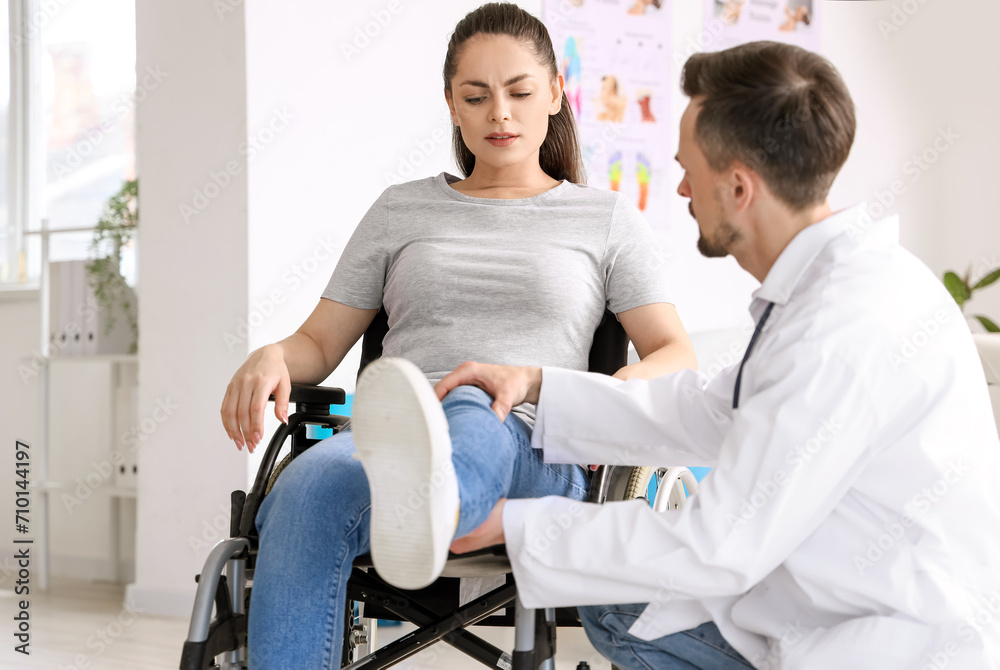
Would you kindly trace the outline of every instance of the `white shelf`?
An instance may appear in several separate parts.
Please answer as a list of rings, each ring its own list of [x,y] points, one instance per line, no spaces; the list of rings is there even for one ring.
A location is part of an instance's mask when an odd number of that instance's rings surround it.
[[[100,355],[68,355],[54,356],[49,359],[49,364],[60,362],[73,362],[96,363],[100,362],[121,363],[138,363],[138,358],[136,354],[102,354]],[[36,359],[32,356],[20,356],[21,363],[29,364]]]
[[[92,494],[102,494],[110,497],[129,498],[135,498],[138,490],[134,487],[107,485],[92,489]],[[61,482],[57,481],[39,482],[29,482],[29,490],[40,493],[47,493],[51,491],[62,490],[70,490],[76,482]]]
[[[102,354],[100,355],[66,355],[53,357],[49,362],[88,362],[93,363],[100,362],[123,363],[138,363],[138,358],[136,354]]]
[[[40,369],[40,434],[37,464],[33,463],[38,479],[29,486],[39,494],[38,582],[41,591],[47,591],[49,583],[49,510],[52,491],[72,491],[73,484],[49,480],[50,398],[50,365],[66,363],[107,363],[112,367],[115,383],[119,383],[123,365],[139,363],[136,354],[108,354],[92,355],[74,354],[52,355],[53,349],[49,340],[50,326],[50,305],[52,294],[49,273],[49,235],[74,231],[64,230],[49,230],[47,220],[43,219],[41,229],[30,233],[41,236],[41,267],[39,281],[41,329],[40,355],[47,359]],[[94,494],[106,496],[111,505],[109,552],[114,563],[115,581],[121,580],[120,542],[121,531],[120,513],[122,499],[137,499],[136,487],[115,485],[112,480],[92,490]],[[33,366],[39,358],[35,356],[20,357],[27,364]],[[114,409],[110,420],[113,426],[118,420]],[[93,230],[91,226],[80,231]]]

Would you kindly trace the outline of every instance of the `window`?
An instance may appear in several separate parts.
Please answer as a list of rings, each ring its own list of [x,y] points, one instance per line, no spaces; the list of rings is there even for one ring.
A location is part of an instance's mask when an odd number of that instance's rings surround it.
[[[4,11],[0,17],[0,40],[5,41],[0,50],[0,124],[0,128],[7,130],[0,131],[0,284],[17,280],[17,271],[19,264],[19,236],[9,211],[8,194],[9,177],[13,162],[9,139],[12,133],[10,124],[11,62],[10,56],[11,48],[9,33],[9,15]]]
[[[18,194],[2,209],[6,224],[0,263],[0,283],[37,284],[40,269],[41,239],[36,233],[44,217],[50,230],[73,231],[50,235],[49,258],[54,261],[89,258],[90,231],[85,230],[98,222],[105,201],[135,175],[134,142],[135,112],[135,0],[11,0],[11,45],[16,55],[20,46],[24,61],[6,69],[14,80],[23,75],[25,84],[12,89],[14,101],[25,113],[28,130],[7,145],[23,144],[24,157],[18,158],[18,146],[5,153],[7,170],[21,171]],[[123,270],[130,284],[134,284],[134,248],[123,250]],[[26,203],[20,209],[15,205],[19,197]],[[18,16],[18,4],[25,10]],[[19,93],[26,98],[18,103]]]

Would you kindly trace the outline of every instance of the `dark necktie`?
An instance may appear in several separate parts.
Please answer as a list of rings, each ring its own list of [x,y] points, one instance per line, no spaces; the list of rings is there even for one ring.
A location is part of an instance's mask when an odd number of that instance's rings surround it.
[[[774,303],[769,302],[757,324],[740,365],[734,388],[733,405],[733,410],[738,409],[742,374],[744,366],[749,357],[766,321],[771,313]]]

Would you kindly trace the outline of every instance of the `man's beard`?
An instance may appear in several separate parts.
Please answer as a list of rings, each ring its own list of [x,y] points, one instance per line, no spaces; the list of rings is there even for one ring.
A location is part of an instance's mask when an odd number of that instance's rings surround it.
[[[724,257],[730,254],[732,246],[742,238],[742,233],[727,221],[722,221],[711,240],[702,235],[699,238],[697,245],[699,251],[704,257],[713,258]]]

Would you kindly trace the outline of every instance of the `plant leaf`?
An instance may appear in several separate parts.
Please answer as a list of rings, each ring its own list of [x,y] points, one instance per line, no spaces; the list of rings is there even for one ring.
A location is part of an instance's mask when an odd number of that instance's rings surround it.
[[[995,333],[1000,333],[1000,327],[995,323],[988,318],[982,315],[976,315],[975,318],[978,319],[983,326],[988,332]]]
[[[972,296],[969,288],[952,270],[945,273],[943,280],[945,286],[960,307]]]
[[[973,286],[972,290],[983,288],[997,281],[1000,277],[1000,268],[996,268]]]

